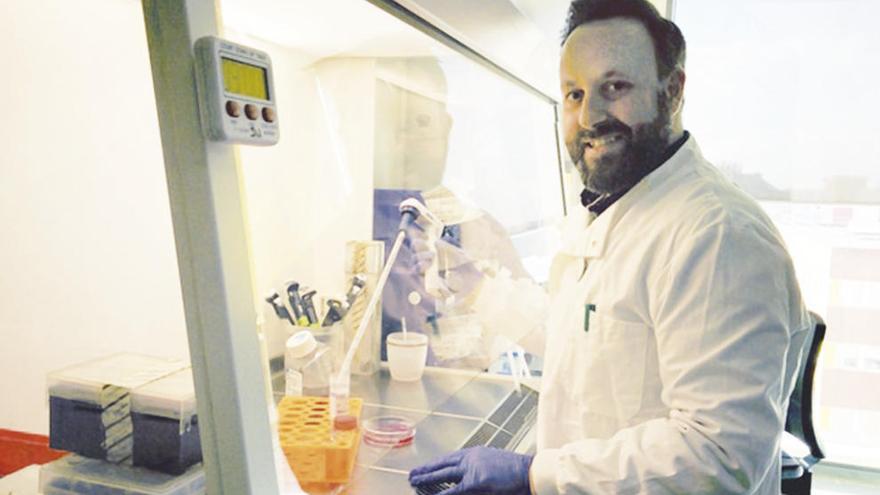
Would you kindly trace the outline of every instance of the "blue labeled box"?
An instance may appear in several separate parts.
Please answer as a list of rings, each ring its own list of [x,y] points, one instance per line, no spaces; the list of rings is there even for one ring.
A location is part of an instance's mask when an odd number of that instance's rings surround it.
[[[131,394],[131,412],[133,427],[133,465],[173,474],[181,474],[194,464],[202,461],[195,394],[191,368],[187,368],[133,390]]]
[[[176,359],[166,359],[134,354],[116,354],[104,358],[69,367],[49,374],[48,383],[50,414],[50,448],[73,452],[89,457],[119,463],[130,460],[133,446],[131,408],[131,394],[133,390],[187,367],[189,363]]]

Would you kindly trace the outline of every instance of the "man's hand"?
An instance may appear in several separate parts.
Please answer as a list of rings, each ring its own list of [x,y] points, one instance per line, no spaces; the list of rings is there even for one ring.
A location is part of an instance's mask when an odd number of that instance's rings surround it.
[[[488,447],[474,447],[454,452],[433,462],[410,471],[409,480],[413,487],[443,483],[457,483],[457,485],[442,492],[438,495],[476,495],[480,494],[509,495],[530,495],[529,470],[533,457]]]
[[[416,223],[407,230],[407,239],[412,250],[415,256],[415,268],[420,275],[424,275],[431,266],[437,261],[438,254],[436,238],[431,235]]]
[[[414,225],[408,230],[407,234],[411,248],[415,256],[416,271],[427,278],[434,277],[425,289],[430,293],[433,289],[439,292],[431,294],[436,297],[446,298],[452,295],[463,297],[471,293],[479,284],[482,278],[482,273],[475,265],[474,260],[462,249],[443,239],[438,239],[429,234],[419,225]]]

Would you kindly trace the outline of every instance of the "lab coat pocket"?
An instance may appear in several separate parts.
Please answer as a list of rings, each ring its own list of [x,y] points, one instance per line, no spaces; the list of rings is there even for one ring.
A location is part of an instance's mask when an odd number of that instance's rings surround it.
[[[613,319],[598,312],[595,315],[595,326],[591,330],[595,330],[598,342],[597,351],[601,354],[598,357],[604,376],[607,380],[605,386],[610,393],[610,397],[606,397],[601,406],[607,414],[612,414],[618,420],[618,427],[624,427],[629,420],[638,414],[642,406],[645,375],[650,327],[642,324]]]

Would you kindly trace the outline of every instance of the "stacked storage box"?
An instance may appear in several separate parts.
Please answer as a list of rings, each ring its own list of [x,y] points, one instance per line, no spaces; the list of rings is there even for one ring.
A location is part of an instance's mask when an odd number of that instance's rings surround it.
[[[186,362],[131,354],[118,354],[51,373],[49,377],[50,423],[50,445],[54,448],[78,453],[43,466],[41,473],[41,489],[47,494],[99,493],[114,494],[186,494],[203,492],[204,476],[200,463],[201,457],[195,396],[191,369]]]
[[[131,404],[133,427],[133,464],[172,474],[182,474],[190,466],[201,461],[200,441],[196,409],[196,402],[191,369],[187,368],[134,390],[131,395]]]
[[[120,464],[116,464],[72,454],[40,467],[40,491],[45,495],[99,494],[104,495],[193,495],[205,493],[205,480],[204,473],[200,464],[192,467],[182,475],[176,476],[146,469]]]
[[[130,413],[131,391],[188,366],[187,362],[132,354],[118,354],[49,373],[48,384],[50,408],[50,447],[116,463],[125,461],[131,457],[132,445],[132,425]]]

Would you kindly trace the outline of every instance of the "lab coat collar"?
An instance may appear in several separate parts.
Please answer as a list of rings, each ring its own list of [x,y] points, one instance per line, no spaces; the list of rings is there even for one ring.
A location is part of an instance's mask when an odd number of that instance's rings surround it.
[[[600,215],[595,216],[585,208],[577,208],[569,214],[564,223],[562,233],[562,252],[571,256],[587,258],[601,258],[604,253],[608,238],[613,228],[622,216],[630,207],[663,184],[672,179],[695,162],[702,160],[702,154],[692,134],[680,149],[666,162],[646,176]]]
[[[647,189],[647,191],[653,190],[670,179],[685,171],[685,169],[691,169],[695,163],[704,161],[701,151],[694,137],[690,135],[684,144],[670,159],[647,176],[634,187],[634,189]]]

